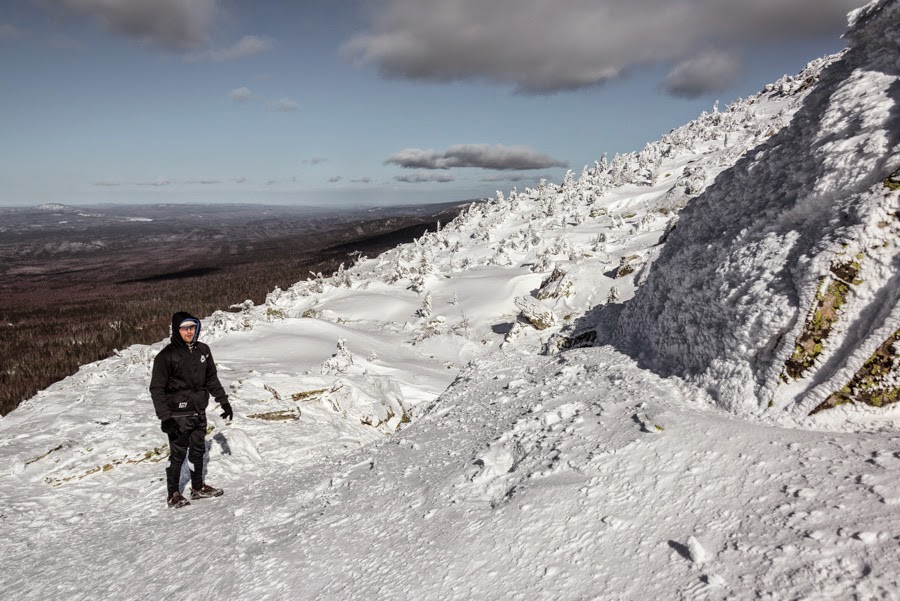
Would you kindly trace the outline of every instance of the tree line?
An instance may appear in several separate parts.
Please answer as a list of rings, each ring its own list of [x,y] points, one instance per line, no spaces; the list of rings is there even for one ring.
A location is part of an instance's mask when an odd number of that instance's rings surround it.
[[[281,247],[278,251],[237,257],[230,262],[213,263],[214,267],[190,266],[182,271],[132,279],[121,273],[115,282],[109,278],[35,290],[26,303],[20,294],[14,306],[0,305],[0,415],[5,415],[42,389],[76,372],[79,366],[109,357],[116,350],[135,344],[150,344],[170,336],[172,313],[183,310],[204,317],[249,299],[259,305],[274,287],[286,288],[314,273],[330,274],[359,254],[374,256],[402,242],[411,240],[433,227],[435,223],[422,223],[387,234],[383,233],[330,248],[292,251]]]

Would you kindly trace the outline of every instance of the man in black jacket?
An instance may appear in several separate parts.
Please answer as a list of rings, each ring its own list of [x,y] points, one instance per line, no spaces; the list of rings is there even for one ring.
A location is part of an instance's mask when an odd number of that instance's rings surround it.
[[[185,311],[173,314],[171,342],[155,357],[150,384],[150,391],[156,414],[161,421],[161,429],[169,437],[170,457],[166,468],[168,495],[167,503],[171,507],[181,507],[190,503],[180,492],[180,474],[186,455],[190,469],[192,490],[190,496],[193,500],[223,495],[224,490],[205,484],[203,476],[203,463],[206,449],[205,442],[207,424],[206,411],[211,393],[220,405],[223,419],[233,419],[233,413],[226,393],[218,378],[216,368],[209,347],[199,342],[200,320]]]

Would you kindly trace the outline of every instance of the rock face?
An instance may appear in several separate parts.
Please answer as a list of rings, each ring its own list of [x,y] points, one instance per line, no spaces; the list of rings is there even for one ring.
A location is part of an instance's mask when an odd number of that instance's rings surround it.
[[[878,0],[852,14],[849,48],[841,59],[829,67],[788,126],[748,154],[685,207],[647,281],[619,317],[610,340],[659,372],[685,376],[706,387],[723,407],[739,413],[784,409],[802,416],[820,407],[871,399],[896,400],[897,370],[893,341],[900,324],[900,193],[892,180],[900,165],[900,4],[897,0]],[[877,383],[859,373],[877,364]]]

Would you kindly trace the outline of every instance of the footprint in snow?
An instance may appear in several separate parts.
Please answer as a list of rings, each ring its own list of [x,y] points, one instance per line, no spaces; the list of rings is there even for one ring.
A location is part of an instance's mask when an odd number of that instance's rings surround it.
[[[900,504],[900,488],[897,487],[896,472],[890,472],[879,474],[865,474],[859,477],[859,483],[865,485],[869,491],[878,497],[881,502],[887,505],[896,505]]]
[[[742,522],[742,518],[731,511],[726,510],[719,513],[707,524],[707,528],[713,531],[728,532],[734,530],[740,526]]]
[[[717,574],[709,574],[700,577],[684,589],[680,598],[695,601],[704,601],[712,599],[727,599],[727,583],[724,578]]]
[[[472,484],[480,488],[483,488],[487,493],[491,493],[492,485],[497,479],[506,475],[512,471],[515,461],[513,454],[508,448],[502,445],[491,446],[480,454],[474,463],[481,468],[472,479]]]
[[[492,504],[507,496],[514,487],[508,480],[508,476],[513,470],[516,463],[516,455],[504,444],[499,441],[478,454],[473,464],[476,468],[475,472],[468,475],[465,483],[457,487],[462,491],[462,495],[457,497],[456,501],[484,501]]]

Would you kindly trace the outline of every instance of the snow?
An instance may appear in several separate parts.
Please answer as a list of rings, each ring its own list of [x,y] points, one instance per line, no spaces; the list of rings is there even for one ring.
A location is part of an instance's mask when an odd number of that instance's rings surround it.
[[[168,453],[147,391],[151,363],[165,342],[122,350],[39,393],[0,421],[0,590],[9,599],[177,598],[286,599],[890,599],[900,597],[895,567],[900,556],[900,405],[879,408],[850,404],[807,415],[827,394],[841,388],[898,325],[897,193],[881,185],[897,163],[897,0],[879,0],[854,17],[850,48],[731,106],[705,114],[637,153],[602,160],[562,183],[507,193],[472,208],[438,232],[348,267],[331,278],[314,278],[271,293],[266,303],[204,318],[203,330],[236,413],[230,424],[211,410],[207,478],[227,493],[175,511],[166,507],[163,467]],[[787,384],[779,375],[821,283],[839,254],[863,256],[859,277],[820,356],[805,376]],[[556,323],[539,331],[520,316],[523,306]]]

